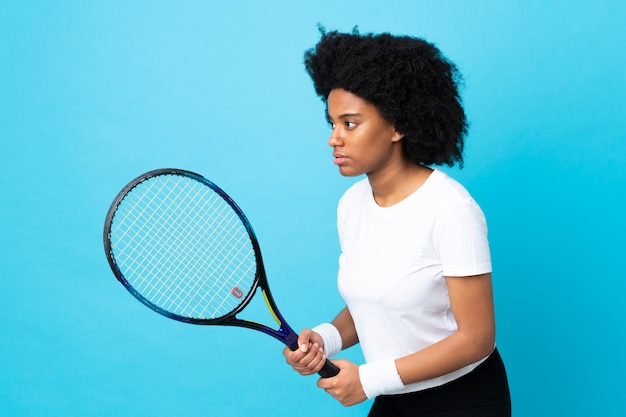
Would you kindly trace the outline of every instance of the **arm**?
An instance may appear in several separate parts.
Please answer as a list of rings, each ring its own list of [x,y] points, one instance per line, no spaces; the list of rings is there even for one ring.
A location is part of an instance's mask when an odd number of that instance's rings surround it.
[[[403,383],[407,384],[424,380],[443,375],[461,368],[479,360],[487,356],[493,351],[495,343],[495,325],[493,299],[491,281],[491,273],[468,277],[446,277],[452,310],[458,325],[458,330],[446,338],[420,351],[395,361],[397,370]]]
[[[351,347],[358,343],[358,338],[352,316],[346,306],[333,320],[331,324],[335,326],[339,332],[341,336],[342,342],[342,350]]]
[[[390,369],[385,363],[379,364],[358,366],[348,361],[338,360],[333,362],[342,370],[337,377],[319,380],[318,385],[347,407],[366,400],[365,385],[378,390],[388,382],[396,387],[440,376],[459,369],[485,357],[492,352],[495,344],[495,330],[491,281],[491,273],[468,277],[446,277],[452,309],[458,325],[458,330],[444,339],[422,350],[389,363]],[[369,366],[368,370],[362,369]]]

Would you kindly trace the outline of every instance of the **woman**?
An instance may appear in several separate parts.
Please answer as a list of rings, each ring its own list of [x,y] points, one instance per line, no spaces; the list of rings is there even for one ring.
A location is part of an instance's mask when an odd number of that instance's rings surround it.
[[[337,284],[347,306],[329,323],[301,331],[298,351],[283,350],[288,363],[303,376],[318,372],[326,358],[360,342],[366,363],[359,366],[346,360],[332,360],[341,370],[336,377],[319,379],[318,385],[346,406],[375,398],[369,416],[510,416],[509,388],[504,366],[495,347],[495,327],[487,228],[483,212],[462,186],[432,165],[461,165],[467,123],[458,90],[459,72],[434,45],[417,38],[379,34],[360,35],[356,30],[351,33],[323,32],[320,42],[305,54],[305,65],[318,94],[326,104],[327,118],[333,130],[328,142],[333,149],[334,162],[343,176],[367,176],[348,189],[338,204],[338,227],[341,249]]]

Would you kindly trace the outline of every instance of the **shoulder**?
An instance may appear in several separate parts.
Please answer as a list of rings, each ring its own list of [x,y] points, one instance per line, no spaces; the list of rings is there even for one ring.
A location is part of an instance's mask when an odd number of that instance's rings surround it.
[[[428,192],[431,193],[438,198],[449,203],[454,203],[472,198],[467,189],[460,183],[444,172],[437,169],[436,168],[431,175],[428,182]]]
[[[436,214],[437,219],[441,221],[456,217],[470,221],[469,219],[473,219],[482,223],[485,221],[483,212],[468,190],[460,183],[442,171],[435,170],[431,176],[433,181],[429,184],[428,193],[424,198],[428,200],[431,208]]]

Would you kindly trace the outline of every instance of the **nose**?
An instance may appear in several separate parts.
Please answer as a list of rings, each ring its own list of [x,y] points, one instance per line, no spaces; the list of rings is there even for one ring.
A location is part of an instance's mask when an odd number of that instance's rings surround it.
[[[343,145],[343,141],[341,138],[339,134],[339,129],[334,128],[336,129],[333,129],[330,136],[328,140],[328,145],[332,147],[339,146]]]

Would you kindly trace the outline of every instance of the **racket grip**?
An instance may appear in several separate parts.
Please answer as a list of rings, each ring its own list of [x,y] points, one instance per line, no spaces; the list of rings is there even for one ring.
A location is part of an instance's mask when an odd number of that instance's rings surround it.
[[[333,364],[332,362],[327,359],[326,359],[325,363],[321,370],[317,372],[323,378],[327,378],[336,376],[340,371],[338,367]]]

